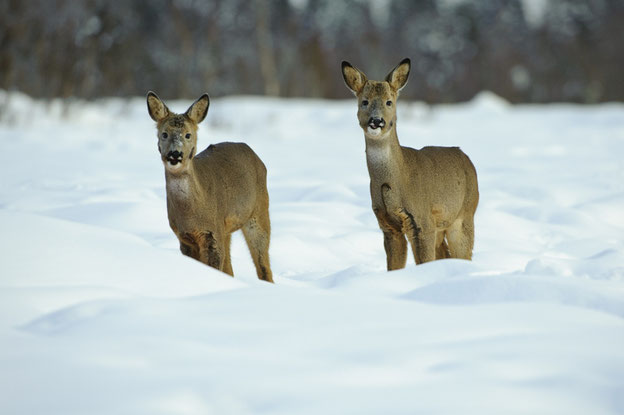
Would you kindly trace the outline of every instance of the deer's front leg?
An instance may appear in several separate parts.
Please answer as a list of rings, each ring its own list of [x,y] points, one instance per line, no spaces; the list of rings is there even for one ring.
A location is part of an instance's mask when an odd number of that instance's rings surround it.
[[[180,251],[181,251],[183,255],[188,256],[194,259],[199,260],[199,252],[197,248],[197,246],[189,244],[186,242],[180,241]]]
[[[405,268],[407,255],[407,243],[400,224],[391,222],[384,210],[379,209],[374,209],[374,212],[378,220],[379,225],[384,235],[384,246],[387,258],[387,271]]]
[[[384,231],[384,246],[387,257],[387,269],[388,271],[405,268],[407,255],[407,242],[404,235],[402,233],[388,232]]]
[[[200,233],[197,238],[199,249],[199,260],[204,263],[223,272],[225,258],[223,250],[222,241],[211,232]]]
[[[180,246],[180,250],[184,256],[188,256],[196,260],[200,260],[199,255],[199,251],[198,246],[192,234],[183,233],[181,234],[176,234],[178,237]]]
[[[403,223],[403,229],[411,245],[416,265],[435,260],[436,256],[436,235],[435,224],[430,221],[424,220],[417,220],[407,209],[402,209],[400,213]]]
[[[416,263],[419,264],[432,261],[436,259],[436,250],[435,243],[436,239],[435,230],[430,231],[426,231],[423,229],[419,234],[414,236],[411,243],[414,256]]]

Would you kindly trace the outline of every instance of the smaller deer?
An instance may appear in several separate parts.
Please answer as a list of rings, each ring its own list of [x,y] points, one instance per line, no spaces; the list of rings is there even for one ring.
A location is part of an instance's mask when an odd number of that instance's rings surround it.
[[[262,280],[273,282],[269,261],[270,224],[268,207],[269,201],[266,183],[266,167],[250,147],[243,143],[227,142],[211,145],[196,156],[197,134],[198,124],[206,117],[209,105],[209,96],[205,94],[192,104],[184,114],[172,113],[158,96],[150,91],[147,96],[148,113],[157,124],[158,136],[158,147],[165,170],[168,219],[171,228],[179,240],[181,253],[233,276],[230,254],[231,233],[241,228],[255,265],[258,277]]]
[[[384,245],[387,256],[387,270],[405,268],[407,252],[406,235],[411,245],[416,264],[447,257],[471,259],[474,240],[474,217],[479,197],[476,171],[469,158],[458,147],[425,147],[419,150],[399,145],[396,127],[396,103],[399,92],[407,83],[410,70],[410,59],[404,59],[381,81],[368,80],[365,74],[347,62],[342,61],[342,72],[346,85],[358,98],[358,119],[365,136],[367,165],[369,173],[372,207],[384,236]]]

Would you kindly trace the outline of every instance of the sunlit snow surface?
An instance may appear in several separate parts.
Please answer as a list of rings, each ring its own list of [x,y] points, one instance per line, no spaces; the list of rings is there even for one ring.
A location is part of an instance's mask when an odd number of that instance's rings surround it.
[[[3,93],[0,97],[0,142],[2,146],[0,193],[0,413],[13,415],[154,414],[623,414],[624,406],[624,104],[581,105],[511,106],[486,92],[467,104],[434,107],[399,101],[398,135],[403,145],[419,148],[426,145],[461,146],[477,167],[481,197],[476,217],[474,261],[444,260],[416,267],[411,256],[405,270],[386,273],[382,237],[371,209],[362,130],[357,126],[355,101],[313,101],[236,97],[214,100],[199,132],[200,148],[219,141],[246,141],[268,166],[272,228],[271,257],[275,286],[258,281],[242,236],[236,233],[232,247],[234,279],[181,255],[166,216],[164,173],[157,151],[155,129],[142,98],[61,105]],[[168,102],[171,109],[182,113],[191,101]]]

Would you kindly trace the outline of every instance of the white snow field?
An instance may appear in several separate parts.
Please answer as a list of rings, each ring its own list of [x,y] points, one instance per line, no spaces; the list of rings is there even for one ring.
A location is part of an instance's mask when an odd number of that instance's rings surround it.
[[[284,100],[253,97],[214,98],[199,135],[200,148],[219,141],[246,141],[268,166],[272,236],[270,254],[276,285],[258,281],[243,237],[237,232],[232,244],[235,279],[181,255],[166,216],[164,170],[157,151],[155,126],[147,113],[144,98],[63,104],[0,93],[0,142],[3,148],[0,188],[0,413],[8,415],[213,414],[613,414],[624,414],[624,104],[513,106],[486,92],[466,104],[431,107],[399,99],[398,135],[403,145],[419,148],[426,145],[459,146],[470,156],[478,172],[480,191],[473,261],[446,260],[415,266],[411,253],[405,270],[386,272],[382,236],[371,209],[362,133],[356,121],[356,101]],[[191,101],[167,102],[172,111],[184,112]]]

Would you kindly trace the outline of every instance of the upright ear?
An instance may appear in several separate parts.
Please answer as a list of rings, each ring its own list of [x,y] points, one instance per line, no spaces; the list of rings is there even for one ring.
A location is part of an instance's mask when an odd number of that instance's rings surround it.
[[[147,95],[147,102],[148,110],[149,114],[154,121],[159,122],[170,114],[170,111],[160,98],[153,92],[149,91]]]
[[[362,90],[367,80],[367,78],[365,74],[356,68],[352,66],[349,62],[343,60],[342,65],[342,71],[343,77],[347,87],[355,94],[359,94]]]
[[[204,120],[207,114],[209,106],[209,96],[205,93],[191,105],[188,109],[185,114],[189,119],[197,124]]]
[[[410,71],[411,66],[411,62],[409,58],[405,58],[387,75],[386,80],[395,91],[400,91],[407,83]]]

